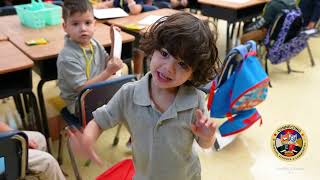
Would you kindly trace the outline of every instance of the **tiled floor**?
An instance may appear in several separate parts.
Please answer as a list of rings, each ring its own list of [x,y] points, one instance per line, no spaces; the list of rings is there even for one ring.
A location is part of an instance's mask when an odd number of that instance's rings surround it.
[[[298,179],[309,180],[319,179],[319,167],[320,157],[319,153],[320,145],[319,117],[320,97],[319,91],[320,87],[320,38],[310,40],[311,47],[316,63],[315,67],[310,66],[309,58],[306,50],[293,59],[291,64],[294,69],[303,70],[305,73],[297,73],[287,74],[285,64],[270,66],[270,77],[272,81],[273,88],[270,88],[267,100],[258,107],[259,111],[263,118],[263,124],[260,128],[257,123],[237,137],[237,139],[231,144],[219,152],[199,149],[199,151],[202,167],[202,175],[204,180],[210,180],[214,179],[223,180],[235,179],[246,180],[256,179],[255,180],[269,179],[290,180]],[[271,137],[273,133],[279,126],[287,123],[296,124],[304,130],[308,138],[309,143],[305,155],[298,160],[291,162],[286,162],[278,159],[273,153],[271,149]],[[88,167],[84,167],[84,160],[79,160],[80,172],[84,179],[92,179],[109,167],[113,164],[125,158],[130,157],[130,152],[125,145],[129,135],[125,130],[122,131],[119,145],[116,148],[111,146],[115,130],[113,129],[104,132],[98,141],[96,149],[99,154],[105,162],[104,168],[100,168],[93,164]],[[52,100],[58,96],[58,91],[55,82],[50,82],[44,86],[44,93],[46,98],[48,116],[51,117],[58,115],[58,111]],[[219,37],[218,46],[221,51],[220,57],[224,57],[224,22],[219,22]],[[62,167],[69,175],[68,179],[74,179],[67,152],[65,150],[64,157],[64,162]],[[0,115],[13,108],[12,101],[0,105]],[[34,74],[34,81],[35,87],[40,78]],[[56,142],[54,142],[54,151],[56,151]],[[224,120],[215,120],[220,123]]]

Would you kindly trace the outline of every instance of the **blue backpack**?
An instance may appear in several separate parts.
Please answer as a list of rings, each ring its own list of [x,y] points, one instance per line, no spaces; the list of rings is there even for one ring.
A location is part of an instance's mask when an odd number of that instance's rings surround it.
[[[302,51],[307,45],[308,35],[302,31],[302,20],[303,22],[302,14],[299,8],[288,10],[283,10],[282,14],[278,16],[276,20],[272,26],[268,31],[266,36],[264,40],[264,43],[267,49],[267,57],[272,64],[278,64],[287,61],[292,57],[296,55]]]
[[[225,118],[229,119],[218,128],[222,136],[226,136],[238,133],[250,127],[253,123],[262,118],[255,107],[256,106],[266,99],[268,88],[269,79],[256,56],[256,45],[254,41],[250,41],[245,45],[241,45],[231,50],[224,61],[222,73],[217,79],[218,80],[212,82],[208,102],[208,108],[210,111],[210,116],[216,118]],[[247,51],[249,46],[250,51]]]

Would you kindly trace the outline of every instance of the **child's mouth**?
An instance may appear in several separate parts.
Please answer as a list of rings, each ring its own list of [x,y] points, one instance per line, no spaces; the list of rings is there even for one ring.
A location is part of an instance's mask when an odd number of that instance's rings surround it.
[[[158,78],[161,82],[162,81],[166,82],[172,80],[172,79],[166,76],[162,73],[161,72],[157,72]]]

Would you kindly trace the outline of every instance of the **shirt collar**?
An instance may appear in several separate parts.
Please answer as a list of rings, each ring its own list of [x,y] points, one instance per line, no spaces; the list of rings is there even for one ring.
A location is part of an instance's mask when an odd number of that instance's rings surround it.
[[[197,92],[198,90],[194,87],[186,86],[182,85],[179,89],[175,99],[174,102],[174,106],[177,112],[179,111],[183,111],[189,109],[194,108],[199,106],[199,99],[200,97]],[[151,105],[151,102],[149,90],[149,79],[151,78],[151,74],[149,71],[141,80],[137,81],[136,88],[135,86],[133,97],[133,102],[138,105],[144,106],[148,106]]]
[[[68,46],[72,48],[77,50],[80,55],[81,53],[81,56],[83,56],[83,52],[79,44],[70,39],[70,37],[67,33],[64,38],[65,42],[65,46]],[[96,47],[98,46],[96,41],[93,38],[89,41],[91,41],[93,47],[94,53],[98,53],[96,51]],[[97,63],[97,58],[93,58],[93,60],[97,65],[98,61]]]

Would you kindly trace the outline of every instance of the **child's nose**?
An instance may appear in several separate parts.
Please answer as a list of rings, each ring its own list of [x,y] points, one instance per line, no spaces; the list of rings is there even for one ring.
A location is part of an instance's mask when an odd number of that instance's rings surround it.
[[[85,24],[82,24],[80,27],[81,30],[86,30],[86,28],[87,28]]]
[[[174,73],[175,71],[176,63],[173,61],[171,61],[166,64],[166,68],[169,73]]]

